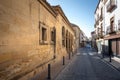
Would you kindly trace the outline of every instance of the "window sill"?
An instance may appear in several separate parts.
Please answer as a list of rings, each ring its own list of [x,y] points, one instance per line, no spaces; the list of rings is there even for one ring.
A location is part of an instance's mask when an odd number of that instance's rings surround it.
[[[54,41],[51,41],[50,45],[55,45]]]
[[[48,45],[48,42],[46,41],[40,41],[40,45]]]

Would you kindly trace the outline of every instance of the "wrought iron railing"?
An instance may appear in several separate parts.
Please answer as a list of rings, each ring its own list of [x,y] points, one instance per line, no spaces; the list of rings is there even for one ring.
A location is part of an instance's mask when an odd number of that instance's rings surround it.
[[[107,6],[107,11],[110,12],[117,6],[117,1],[115,0],[110,0]]]
[[[111,27],[113,26],[108,26],[106,32],[106,34],[111,34],[116,32],[117,30],[116,31],[116,26]]]

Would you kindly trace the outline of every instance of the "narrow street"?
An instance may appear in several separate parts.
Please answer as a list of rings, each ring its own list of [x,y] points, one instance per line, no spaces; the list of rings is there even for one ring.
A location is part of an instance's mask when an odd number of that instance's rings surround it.
[[[120,80],[120,72],[115,69],[114,68],[104,61],[99,57],[98,57],[96,52],[94,52],[91,50],[87,48],[81,48],[83,49],[79,49],[79,51],[68,66],[62,71],[61,72],[57,77],[55,80]]]
[[[0,0],[0,80],[120,80],[120,0]]]

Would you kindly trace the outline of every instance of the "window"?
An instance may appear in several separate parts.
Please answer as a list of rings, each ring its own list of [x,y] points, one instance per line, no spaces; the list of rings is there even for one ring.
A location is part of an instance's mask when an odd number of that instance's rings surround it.
[[[103,20],[103,8],[102,6],[101,11],[100,20]]]
[[[51,41],[55,43],[56,37],[56,29],[53,27],[51,30]]]
[[[118,20],[118,30],[120,30],[120,20]]]
[[[111,12],[117,8],[117,0],[110,0],[107,6],[107,12]]]
[[[54,41],[54,31],[51,31],[51,41]]]
[[[62,27],[62,45],[65,46],[65,29],[66,28]]]
[[[105,3],[109,0],[104,0],[104,4],[107,4]]]
[[[112,33],[115,29],[114,22],[114,18],[113,16],[110,20],[110,29]]]
[[[42,45],[47,44],[47,29],[46,25],[39,22],[39,44],[44,44]]]
[[[45,41],[47,41],[47,32],[46,28],[43,28],[42,26],[42,39],[43,43]]]
[[[68,47],[68,31],[66,31],[66,50]]]

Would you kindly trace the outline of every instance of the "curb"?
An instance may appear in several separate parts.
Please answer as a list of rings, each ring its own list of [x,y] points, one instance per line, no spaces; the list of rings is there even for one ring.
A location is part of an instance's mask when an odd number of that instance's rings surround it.
[[[106,60],[105,59],[105,58],[100,57],[103,55],[99,54],[98,53],[99,52],[94,51],[96,52],[98,57],[102,60],[101,61],[105,63],[111,67],[115,70],[119,72],[120,72],[120,68],[119,70],[115,65],[111,64],[113,63]],[[112,59],[112,61],[118,62],[116,61]],[[95,50],[91,50],[93,51]]]
[[[103,59],[101,60],[105,63],[108,63],[106,64],[112,67],[112,68],[119,72],[120,72],[120,70],[113,65],[109,62]]]
[[[101,60],[101,61],[105,63],[111,67],[115,70],[119,72],[120,72],[120,71],[117,67],[110,63],[113,63],[106,60],[104,59],[106,58],[101,58],[101,56],[99,54],[98,56]],[[113,62],[113,59],[112,60]]]

